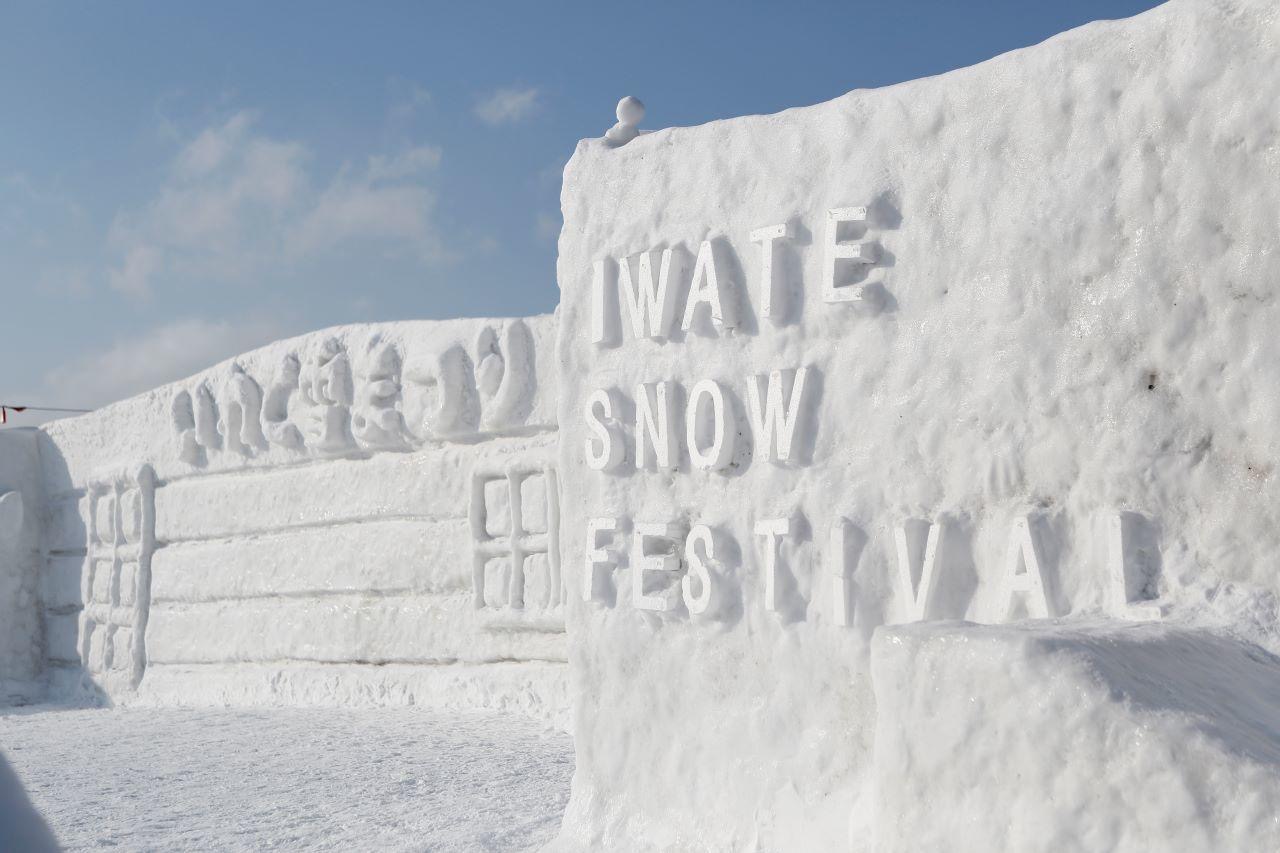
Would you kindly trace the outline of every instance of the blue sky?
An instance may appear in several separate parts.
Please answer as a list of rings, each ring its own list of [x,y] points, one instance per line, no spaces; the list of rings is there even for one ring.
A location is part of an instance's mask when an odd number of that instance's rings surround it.
[[[646,128],[684,125],[820,102],[853,89],[881,86],[966,66],[1095,19],[1127,17],[1156,3],[1108,2],[676,3],[140,3],[54,4],[0,0],[0,402],[92,407],[154,386],[275,338],[343,322],[537,313],[554,309],[560,173],[578,138],[602,135],[620,96],[633,93],[647,103]]]

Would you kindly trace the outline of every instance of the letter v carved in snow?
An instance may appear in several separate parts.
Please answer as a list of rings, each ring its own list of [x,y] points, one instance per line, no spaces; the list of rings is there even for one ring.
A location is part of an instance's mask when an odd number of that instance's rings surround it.
[[[930,617],[936,584],[938,557],[945,533],[945,524],[941,522],[930,524],[920,521],[909,521],[897,526],[894,531],[897,556],[899,596],[905,622],[921,621]],[[921,535],[927,525],[927,538]]]

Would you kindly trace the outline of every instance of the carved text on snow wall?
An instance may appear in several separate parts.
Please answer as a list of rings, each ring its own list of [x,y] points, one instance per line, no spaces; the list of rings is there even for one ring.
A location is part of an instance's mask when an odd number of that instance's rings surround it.
[[[663,378],[637,383],[632,389],[595,388],[583,397],[583,458],[590,471],[615,477],[629,472],[678,472],[686,459],[690,468],[730,476],[755,463],[797,468],[810,463],[804,437],[813,435],[820,405],[813,390],[813,365],[798,363],[754,375],[700,378],[688,385]],[[643,339],[679,345],[690,333],[716,337],[740,333],[747,303],[767,326],[781,327],[798,322],[786,288],[775,274],[776,249],[795,238],[797,228],[788,223],[752,229],[745,236],[759,248],[758,285],[751,294],[730,273],[736,268],[725,240],[703,240],[693,252],[680,244],[593,262],[590,272],[588,341],[596,348],[612,348]],[[629,566],[630,602],[638,610],[713,620],[726,606],[729,582],[721,555],[742,553],[725,532],[702,523],[602,516],[587,520],[581,586],[585,602],[617,601],[613,572]],[[890,298],[876,272],[882,254],[867,207],[829,208],[818,238],[821,261],[818,286],[823,303],[875,318]],[[900,622],[937,618],[934,597],[948,570],[969,561],[955,520],[942,516],[931,520],[903,519],[892,525],[898,613],[886,616]],[[1159,619],[1162,611],[1150,602],[1160,562],[1150,520],[1133,513],[1115,512],[1104,515],[1106,611],[1130,619]],[[1035,618],[1054,616],[1061,609],[1044,543],[1043,519],[1033,512],[1013,518],[995,595],[988,598],[986,620],[1001,623],[1022,614]],[[851,576],[866,535],[840,518],[832,526],[813,584],[828,583],[830,621],[850,626],[855,605]],[[780,516],[754,521],[764,607],[789,621],[801,616],[781,591],[786,545],[808,521]]]

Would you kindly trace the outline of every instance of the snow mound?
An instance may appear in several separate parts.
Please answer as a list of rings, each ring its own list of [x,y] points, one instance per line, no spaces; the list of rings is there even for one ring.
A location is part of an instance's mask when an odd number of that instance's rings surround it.
[[[959,850],[1215,850],[1280,848],[1280,659],[1257,647],[1204,632],[1156,625],[1024,623],[1013,627],[941,622],[879,629],[871,655],[877,714],[875,753],[879,849],[886,851]]]

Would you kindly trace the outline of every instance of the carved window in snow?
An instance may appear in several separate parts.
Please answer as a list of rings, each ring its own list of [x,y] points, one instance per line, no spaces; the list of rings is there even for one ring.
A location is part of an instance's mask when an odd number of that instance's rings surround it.
[[[554,468],[529,462],[502,468],[477,468],[472,474],[469,516],[473,551],[473,591],[475,607],[479,610],[502,611],[510,615],[544,613],[558,609],[562,601],[558,535],[559,517],[557,478]]]
[[[119,475],[93,481],[88,485],[89,520],[82,594],[85,606],[80,618],[80,657],[84,668],[100,684],[108,689],[137,688],[146,666],[145,631],[149,611],[151,559],[155,543],[155,476],[149,464],[131,475]]]

